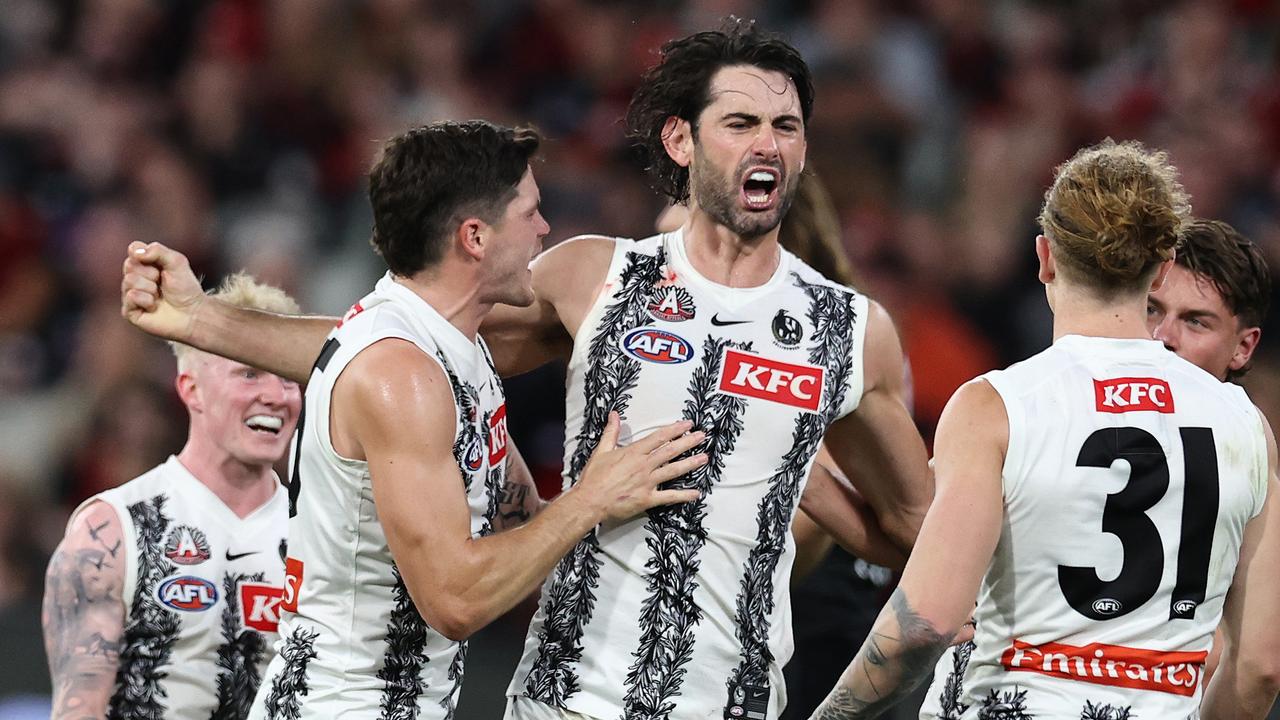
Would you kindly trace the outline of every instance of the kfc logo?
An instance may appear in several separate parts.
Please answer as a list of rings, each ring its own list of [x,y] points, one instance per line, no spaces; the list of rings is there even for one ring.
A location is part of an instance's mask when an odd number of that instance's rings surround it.
[[[638,328],[628,333],[622,340],[622,349],[635,358],[649,362],[661,364],[676,364],[685,362],[691,359],[693,355],[692,345],[679,336],[669,332],[652,328]]]
[[[298,559],[287,557],[285,563],[285,578],[281,601],[279,605],[279,609],[297,613],[298,598],[303,577],[304,563]]]
[[[1117,378],[1106,380],[1094,380],[1096,407],[1097,412],[1120,413],[1140,411],[1151,411],[1163,413],[1174,413],[1174,400],[1167,382],[1157,378]]]
[[[257,582],[241,582],[239,588],[242,626],[262,632],[276,632],[284,592],[283,588]]]
[[[787,363],[774,360],[758,355],[726,348],[718,389],[725,393],[772,401],[816,413],[820,405],[823,388],[824,369],[817,366]]]
[[[507,412],[504,402],[493,414],[489,420],[488,453],[490,467],[496,467],[505,459],[507,452],[508,435],[507,422]]]

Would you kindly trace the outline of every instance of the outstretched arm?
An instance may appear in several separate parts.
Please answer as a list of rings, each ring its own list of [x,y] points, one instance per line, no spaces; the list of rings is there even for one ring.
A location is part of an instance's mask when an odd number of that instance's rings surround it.
[[[78,515],[52,557],[47,572],[42,618],[43,631],[53,688],[52,719],[105,717],[114,688],[124,632],[123,582],[125,577],[125,555],[121,526],[114,510],[103,502],[94,502]]]
[[[312,366],[337,318],[288,316],[234,306],[206,296],[184,255],[161,244],[132,242],[122,269],[122,315],[136,326],[152,335],[182,343],[253,366],[302,384],[307,382]]]
[[[907,408],[903,354],[897,333],[887,312],[872,301],[864,346],[864,391],[858,407],[850,414],[834,423],[826,434],[826,444],[837,464],[869,504],[885,533],[905,552],[910,551],[933,495],[933,481],[924,444]]]
[[[554,246],[535,258],[530,268],[535,299],[532,305],[527,307],[496,305],[483,322],[481,332],[491,352],[500,376],[507,377],[532,370],[548,362],[568,359],[573,347],[573,340],[583,319],[600,292],[617,242],[601,236],[581,236]]]
[[[927,514],[899,586],[878,618],[865,643],[837,685],[813,717],[822,720],[848,720],[877,717],[929,676],[940,656],[970,616],[979,585],[998,542],[1003,510],[1001,475],[1008,439],[1008,422],[1001,399],[989,384],[979,379],[961,388],[949,403],[940,420],[935,442],[938,494]]]
[[[1201,717],[1206,720],[1264,718],[1271,708],[1280,687],[1280,657],[1275,649],[1280,645],[1280,608],[1276,600],[1280,595],[1280,501],[1275,497],[1280,485],[1277,481],[1277,453],[1275,437],[1264,419],[1268,459],[1267,496],[1262,511],[1247,524],[1241,548],[1240,560],[1227,596],[1219,633],[1224,641],[1220,662],[1207,687],[1201,709]]]

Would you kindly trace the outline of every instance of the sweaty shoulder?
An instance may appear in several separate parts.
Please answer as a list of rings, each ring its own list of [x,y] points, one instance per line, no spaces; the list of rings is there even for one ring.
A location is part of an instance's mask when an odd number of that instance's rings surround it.
[[[373,343],[358,353],[343,370],[334,385],[334,404],[331,421],[334,449],[348,457],[365,460],[368,445],[400,430],[429,428],[432,433],[452,435],[456,421],[455,401],[451,384],[439,362],[415,343],[399,338],[386,338]]]

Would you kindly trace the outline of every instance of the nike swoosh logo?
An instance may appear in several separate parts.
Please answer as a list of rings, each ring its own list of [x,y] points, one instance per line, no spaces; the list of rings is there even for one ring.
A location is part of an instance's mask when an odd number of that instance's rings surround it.
[[[226,560],[229,561],[234,561],[247,556],[251,555],[256,554],[261,551],[253,551],[242,553],[234,554],[228,549],[225,554]]]
[[[729,326],[739,324],[749,323],[753,321],[749,320],[722,320],[718,319],[718,313],[711,318],[711,324],[715,326]]]

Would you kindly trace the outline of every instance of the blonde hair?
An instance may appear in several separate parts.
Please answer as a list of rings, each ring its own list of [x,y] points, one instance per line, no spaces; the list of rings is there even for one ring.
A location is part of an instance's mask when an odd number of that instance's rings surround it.
[[[253,276],[242,271],[227,277],[221,285],[209,296],[234,306],[284,314],[300,314],[300,308],[297,302],[283,290],[274,286],[258,282]],[[193,354],[201,352],[194,348],[183,343],[169,342],[177,359],[179,371],[183,371]]]
[[[1051,240],[1055,258],[1071,278],[1092,286],[1106,294],[1144,289],[1149,273],[1161,262],[1171,259],[1191,212],[1188,197],[1164,151],[1148,151],[1141,143],[1130,141],[1119,143],[1109,139],[1097,145],[1082,149],[1056,169],[1053,184],[1046,193],[1044,205],[1038,219],[1044,234]]]

